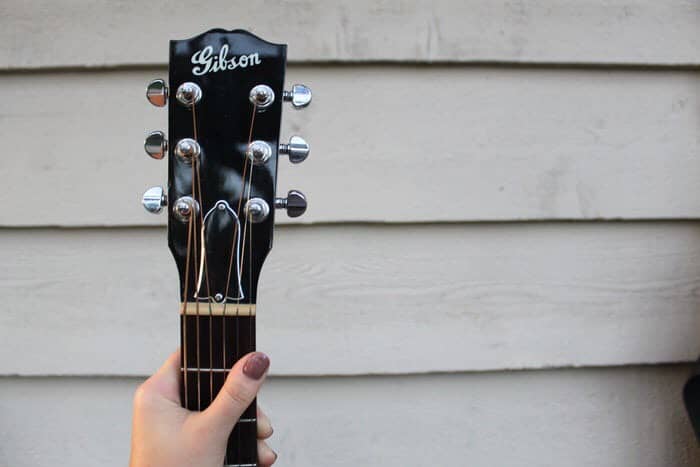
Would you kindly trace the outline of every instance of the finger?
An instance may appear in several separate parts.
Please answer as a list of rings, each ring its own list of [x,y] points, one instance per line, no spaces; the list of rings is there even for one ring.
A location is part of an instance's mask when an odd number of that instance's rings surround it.
[[[202,421],[218,432],[228,435],[245,410],[253,401],[264,380],[270,363],[269,359],[264,353],[254,352],[243,357],[235,364],[227,377],[221,390],[209,407],[200,414]]]
[[[258,464],[262,467],[268,467],[272,465],[277,459],[278,455],[262,440],[258,440],[257,444],[258,448]]]
[[[161,396],[166,399],[180,406],[180,393],[179,389],[180,369],[180,351],[179,349],[172,353],[156,373],[149,378],[143,385],[149,391]]]
[[[273,430],[270,419],[267,416],[262,409],[258,405],[257,410],[257,435],[258,439],[266,439],[272,436]]]

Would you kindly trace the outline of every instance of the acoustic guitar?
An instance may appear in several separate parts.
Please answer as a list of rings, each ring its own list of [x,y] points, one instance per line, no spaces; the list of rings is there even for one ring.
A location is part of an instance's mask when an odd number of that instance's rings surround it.
[[[277,166],[281,155],[293,163],[303,162],[309,154],[309,145],[301,138],[293,135],[288,143],[280,143],[280,125],[283,106],[288,102],[295,109],[305,108],[311,102],[311,91],[306,86],[297,84],[285,91],[286,45],[270,43],[246,31],[214,29],[189,39],[170,41],[169,80],[156,79],[147,85],[147,99],[152,105],[168,108],[168,132],[154,131],[146,137],[145,152],[154,159],[167,159],[167,188],[155,187],[146,190],[142,200],[145,209],[152,213],[166,212],[168,244],[176,263],[180,282],[181,370],[182,374],[181,399],[184,407],[193,410],[204,410],[220,390],[229,369],[240,357],[255,350],[257,285],[262,266],[272,246],[275,209],[285,209],[288,216],[297,217],[306,212],[306,197],[296,189],[281,197],[276,196]],[[230,434],[225,461],[227,467],[252,467],[257,465],[256,408],[253,402]]]
[[[683,388],[683,397],[686,409],[697,440],[700,444],[700,360],[695,365],[693,372]]]

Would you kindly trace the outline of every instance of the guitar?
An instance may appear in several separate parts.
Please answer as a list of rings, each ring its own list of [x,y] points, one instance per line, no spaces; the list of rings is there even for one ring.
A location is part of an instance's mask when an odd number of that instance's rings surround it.
[[[683,397],[686,410],[697,440],[700,444],[700,359],[695,364],[693,372],[685,384],[683,390]]]
[[[280,125],[283,103],[288,101],[296,110],[305,107],[311,102],[311,91],[304,85],[294,85],[289,91],[283,88],[286,64],[286,45],[270,43],[246,31],[214,29],[192,38],[170,42],[169,75],[168,83],[161,79],[154,80],[147,86],[147,99],[152,105],[168,108],[168,139],[163,131],[152,131],[145,140],[145,152],[154,159],[168,161],[167,191],[160,187],[149,188],[141,201],[150,213],[166,212],[168,217],[168,244],[176,262],[180,283],[181,367],[181,399],[184,407],[193,410],[204,410],[220,390],[229,369],[239,358],[255,349],[255,330],[257,286],[261,269],[272,244],[275,208],[286,210],[288,216],[297,217],[304,213],[307,205],[305,195],[294,189],[282,198],[276,197],[276,181],[279,156],[286,155],[292,163],[302,162],[309,155],[309,146],[301,137],[293,136],[288,143],[280,144]],[[224,464],[228,466],[257,466],[256,407],[254,402],[245,412],[230,435]]]

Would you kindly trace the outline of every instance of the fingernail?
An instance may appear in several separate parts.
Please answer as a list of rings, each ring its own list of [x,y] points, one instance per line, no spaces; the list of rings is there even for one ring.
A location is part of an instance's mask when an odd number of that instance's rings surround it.
[[[256,352],[248,358],[242,370],[245,375],[255,380],[259,380],[264,374],[270,365],[270,361],[268,357],[264,353]]]
[[[273,449],[272,452],[274,456],[274,461],[272,462],[274,462],[278,459],[278,455]]]

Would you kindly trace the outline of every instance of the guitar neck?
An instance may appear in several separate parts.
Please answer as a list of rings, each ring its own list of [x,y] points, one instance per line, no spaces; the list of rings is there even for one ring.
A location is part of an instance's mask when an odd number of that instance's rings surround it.
[[[184,408],[196,411],[205,410],[220,391],[231,368],[241,357],[255,350],[255,307],[260,272],[272,245],[276,209],[284,209],[289,217],[298,217],[306,211],[306,198],[299,190],[289,190],[286,197],[278,197],[276,192],[278,160],[283,156],[296,165],[309,155],[309,144],[298,135],[292,135],[286,144],[279,140],[283,104],[300,110],[311,103],[311,90],[304,85],[295,84],[288,90],[284,88],[287,46],[266,41],[244,30],[213,29],[193,37],[170,42],[169,80],[155,79],[148,84],[146,98],[157,107],[168,106],[168,134],[159,130],[149,132],[144,145],[147,154],[155,160],[167,160],[168,190],[158,186],[147,189],[142,200],[147,211],[156,214],[166,211],[168,245],[175,261],[180,279],[182,372],[181,398]],[[257,467],[257,410],[253,401],[230,434],[224,465],[234,467]]]
[[[181,398],[184,408],[201,411],[207,408],[219,392],[231,367],[243,356],[255,350],[255,305],[218,304],[198,303],[189,303],[181,315],[181,369],[183,376],[181,382]],[[224,466],[257,466],[257,434],[256,405],[254,401],[235,426],[229,438]]]

